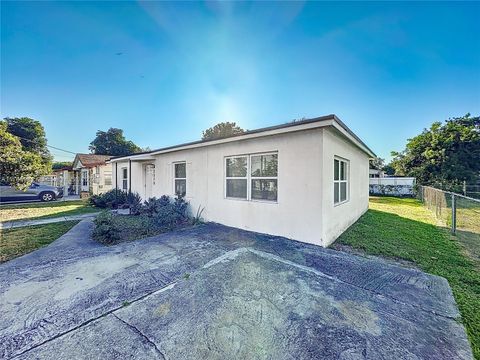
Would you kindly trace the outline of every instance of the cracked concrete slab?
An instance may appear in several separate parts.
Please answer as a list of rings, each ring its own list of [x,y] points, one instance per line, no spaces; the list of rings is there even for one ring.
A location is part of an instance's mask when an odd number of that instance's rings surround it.
[[[471,359],[472,355],[463,327],[456,321],[459,315],[450,289],[445,279],[389,264],[379,260],[368,259],[272,236],[244,231],[215,224],[208,224],[108,248],[90,240],[91,222],[83,221],[50,246],[0,266],[0,308],[3,314],[0,329],[0,356],[4,358],[42,359],[57,358],[169,358],[182,359],[205,358],[311,359],[324,358],[354,359],[358,358]]]

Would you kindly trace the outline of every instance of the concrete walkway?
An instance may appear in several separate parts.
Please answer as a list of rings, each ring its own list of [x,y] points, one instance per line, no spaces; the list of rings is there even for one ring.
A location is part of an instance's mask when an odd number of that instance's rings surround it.
[[[273,236],[245,231],[216,224],[206,224],[114,246],[104,246],[91,240],[92,220],[83,220],[51,245],[0,265],[0,358],[31,359],[275,359],[281,360],[304,359],[433,359],[437,360],[472,359],[472,353],[452,294],[446,279],[416,270],[392,265],[378,259],[369,259]]]
[[[89,214],[74,215],[51,218],[39,219],[34,219],[18,220],[12,221],[0,222],[0,229],[8,229],[24,227],[30,226],[47,224],[59,222],[68,221],[80,220],[89,219],[94,217],[99,213],[87,213]]]

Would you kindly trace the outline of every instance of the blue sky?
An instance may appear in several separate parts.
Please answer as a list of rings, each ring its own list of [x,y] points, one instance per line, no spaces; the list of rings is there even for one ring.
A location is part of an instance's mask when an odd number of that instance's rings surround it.
[[[388,158],[391,150],[403,150],[407,138],[414,136],[433,122],[468,113],[480,114],[480,2],[401,3],[383,2],[326,3],[211,2],[185,3],[150,2],[1,2],[1,117],[33,117],[44,124],[50,145],[77,152],[86,152],[98,129],[123,128],[126,136],[142,147],[156,148],[199,139],[202,130],[222,121],[234,121],[244,128],[250,129],[287,122],[295,118],[312,117],[335,113],[379,155]],[[53,150],[57,160],[69,160],[70,155]]]

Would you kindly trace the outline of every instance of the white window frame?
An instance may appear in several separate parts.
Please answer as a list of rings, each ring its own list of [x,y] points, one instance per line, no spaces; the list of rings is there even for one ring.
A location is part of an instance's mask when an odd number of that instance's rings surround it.
[[[121,170],[122,190],[123,191],[128,191],[128,168],[126,167],[122,167]],[[126,175],[126,177],[123,176]]]
[[[255,202],[257,202],[278,203],[278,182],[279,184],[278,175],[278,164],[279,160],[278,156],[278,152],[267,152],[263,153],[254,153],[249,155],[249,169],[248,167],[249,183],[248,187],[249,191],[249,200]],[[260,156],[265,156],[268,155],[277,155],[277,176],[269,176],[255,177],[251,175],[251,157]],[[275,200],[261,199],[254,199],[251,197],[252,191],[252,180],[276,180],[277,182],[277,199]]]
[[[188,196],[187,195],[187,165],[186,161],[178,161],[173,163],[173,195],[176,196],[177,196],[176,189],[176,180],[185,180],[185,192],[184,197]],[[185,164],[185,178],[177,178],[175,168],[177,164]]]
[[[350,184],[350,160],[346,159],[335,155],[333,163],[333,198],[334,206],[341,205],[348,202],[350,198],[350,192],[349,188]],[[346,184],[346,196],[345,200],[341,201],[341,186],[342,182]],[[341,180],[341,162],[345,163],[345,171],[346,173],[345,180]],[[338,183],[339,195],[339,201],[335,203],[335,184]],[[338,174],[338,180],[335,180],[335,161],[339,161]]]
[[[278,190],[279,183],[278,174],[278,166],[279,160],[278,151],[271,151],[267,152],[253,153],[227,156],[224,159],[224,198],[230,200],[250,201],[255,202],[262,202],[272,204],[277,204],[279,195]],[[266,155],[277,155],[277,176],[253,177],[251,175],[251,156],[264,156]],[[257,199],[252,199],[251,195],[252,193],[252,180],[277,180],[277,200]],[[245,177],[227,177],[227,159],[240,158],[243,157],[247,159],[247,173]],[[227,196],[227,179],[247,179],[247,194],[246,198],[242,198]]]
[[[241,154],[243,155],[240,155],[228,156],[224,158],[224,198],[227,199],[244,201],[248,201],[249,199],[249,166],[250,162],[249,155]],[[227,177],[227,160],[229,159],[233,159],[235,158],[245,158],[247,159],[246,166],[246,176],[242,177]],[[245,198],[243,197],[237,197],[227,196],[227,180],[245,180],[247,181],[246,190],[247,188],[247,193]]]
[[[87,169],[82,169],[81,172],[81,186],[84,187],[89,187],[89,170]]]
[[[103,184],[106,186],[111,186],[113,184],[112,171],[104,171],[103,176]],[[106,179],[108,178],[110,179],[110,183],[108,185]]]

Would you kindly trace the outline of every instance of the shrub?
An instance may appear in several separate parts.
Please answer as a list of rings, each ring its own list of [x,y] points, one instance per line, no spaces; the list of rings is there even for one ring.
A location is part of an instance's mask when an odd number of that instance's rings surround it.
[[[116,208],[121,205],[127,203],[127,193],[121,190],[113,189],[109,191],[102,194],[96,195],[91,196],[89,200],[90,204],[96,207],[103,208]]]
[[[177,195],[177,196],[174,201],[173,205],[174,207],[174,211],[178,214],[179,220],[184,221],[188,219],[188,211],[189,203],[185,201],[184,196],[182,195]]]
[[[159,208],[158,212],[155,213],[154,218],[155,223],[159,228],[166,229],[170,230],[174,228],[178,221],[179,215],[175,212],[173,204],[169,203],[168,205],[163,206]]]
[[[159,200],[159,202],[160,206],[164,206],[170,204],[171,202],[170,197],[167,195],[162,195]]]
[[[115,217],[112,213],[108,211],[104,211],[98,215],[94,221],[95,225],[93,232],[93,238],[98,241],[104,244],[113,244],[120,240],[120,230],[118,225],[115,221]]]
[[[145,201],[142,207],[142,213],[148,216],[148,217],[152,217],[156,212],[158,208],[158,202],[159,200],[155,197],[153,197],[146,200]]]
[[[197,210],[196,214],[192,219],[192,223],[193,225],[197,225],[203,223],[204,219],[203,221],[202,214],[204,210],[204,207],[200,207],[202,206],[200,204]]]
[[[130,213],[134,215],[138,215],[141,213],[142,209],[142,200],[139,194],[137,193],[128,193],[126,197],[126,203],[130,209]]]
[[[188,222],[188,209],[189,203],[185,201],[183,196],[177,196],[173,202],[171,202],[169,197],[164,195],[159,199],[157,201],[157,205],[153,214],[154,220],[157,226],[168,229],[172,229],[176,226]]]

